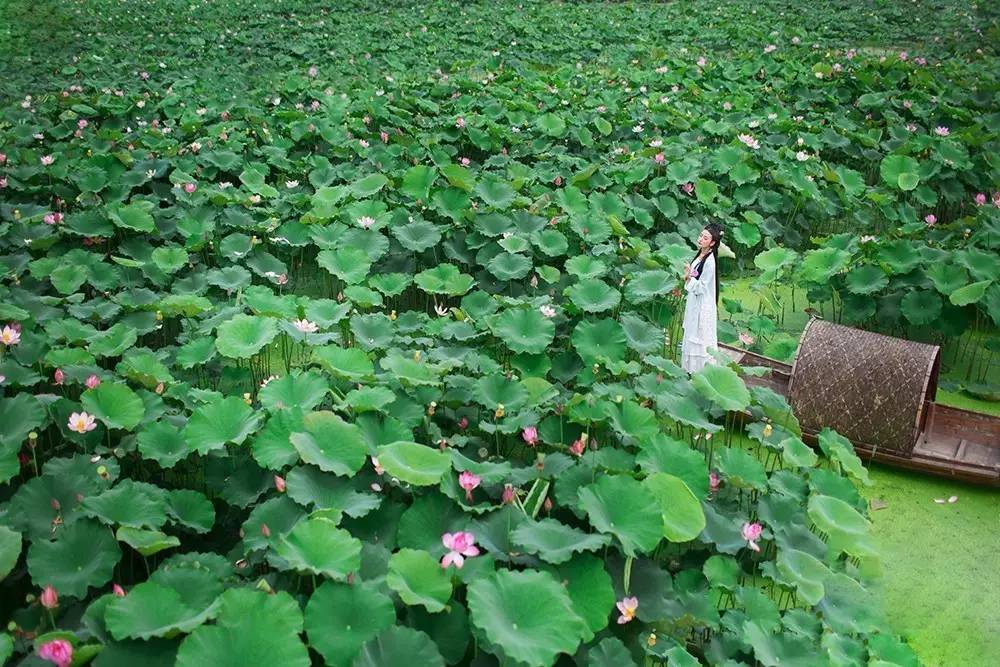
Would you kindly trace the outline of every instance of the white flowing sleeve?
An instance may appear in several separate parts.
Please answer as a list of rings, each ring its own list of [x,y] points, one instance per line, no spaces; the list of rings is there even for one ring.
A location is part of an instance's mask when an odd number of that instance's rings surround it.
[[[693,278],[688,279],[685,285],[685,290],[690,294],[694,296],[700,296],[707,293],[714,294],[715,286],[715,261],[713,256],[709,256],[706,260],[702,268],[702,274],[699,279]]]

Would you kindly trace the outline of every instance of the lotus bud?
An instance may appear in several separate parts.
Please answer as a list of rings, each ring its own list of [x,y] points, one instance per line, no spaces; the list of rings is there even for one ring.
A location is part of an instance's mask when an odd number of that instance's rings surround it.
[[[286,490],[286,482],[284,478],[278,475],[274,475],[273,479],[276,490],[280,493],[284,493]]]
[[[459,430],[463,430],[467,429],[469,423],[467,418],[463,416],[459,419],[458,424]]]
[[[505,484],[502,495],[502,504],[510,504],[514,502],[515,496],[514,487],[510,484]]]
[[[156,394],[160,395],[164,392],[165,386],[163,382],[159,382],[156,386],[154,390]]]
[[[436,402],[432,401],[429,405],[427,409],[427,415],[432,417],[435,413],[437,405]]]
[[[61,504],[60,503],[57,499],[53,498],[50,501],[50,505],[53,510],[58,512],[61,508]]]
[[[270,538],[271,532],[269,528],[266,523],[262,523],[260,527],[260,531],[262,535],[266,538]]]
[[[438,441],[438,443],[439,449],[443,451],[447,449],[448,443],[447,439],[442,439]]]
[[[50,585],[46,585],[39,597],[39,601],[43,607],[50,610],[58,607],[58,595],[56,589]]]
[[[543,504],[543,508],[547,514],[550,513],[553,507],[553,503],[549,497],[546,498]]]
[[[127,594],[125,590],[119,584],[115,583],[112,588],[113,594],[117,597],[125,597]]]

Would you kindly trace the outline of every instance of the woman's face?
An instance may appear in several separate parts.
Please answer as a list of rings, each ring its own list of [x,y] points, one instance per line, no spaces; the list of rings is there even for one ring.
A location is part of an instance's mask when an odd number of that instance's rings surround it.
[[[713,239],[711,235],[708,230],[702,230],[702,231],[697,240],[697,244],[700,248],[705,249],[709,249],[713,244]]]

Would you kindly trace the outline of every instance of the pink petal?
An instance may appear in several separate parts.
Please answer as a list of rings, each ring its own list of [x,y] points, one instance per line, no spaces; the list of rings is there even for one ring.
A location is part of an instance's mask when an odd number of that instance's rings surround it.
[[[624,624],[628,623],[631,619],[624,615],[620,615],[617,620],[618,624]]]
[[[461,551],[462,555],[471,557],[473,556],[477,556],[480,554],[480,550],[475,546],[469,546],[465,550]]]
[[[453,549],[455,541],[456,536],[450,533],[446,533],[442,535],[442,542],[444,546],[450,550]]]
[[[755,543],[757,542],[749,541],[748,544],[749,548],[756,552],[760,552],[760,547]]]

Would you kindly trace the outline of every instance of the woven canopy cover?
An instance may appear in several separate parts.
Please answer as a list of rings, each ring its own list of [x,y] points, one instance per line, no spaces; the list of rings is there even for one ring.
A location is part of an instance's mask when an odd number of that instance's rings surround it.
[[[814,432],[828,426],[855,443],[892,450],[908,456],[912,452],[926,416],[923,403],[934,399],[939,368],[939,347],[905,340],[848,327],[813,318],[807,325],[793,366],[789,388],[790,403],[804,430]]]

